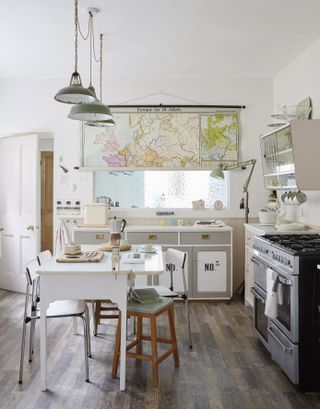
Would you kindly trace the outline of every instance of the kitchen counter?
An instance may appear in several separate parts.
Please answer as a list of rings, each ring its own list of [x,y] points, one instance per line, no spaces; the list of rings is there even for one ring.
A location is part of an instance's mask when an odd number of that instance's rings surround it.
[[[233,230],[231,226],[225,225],[220,227],[204,226],[203,225],[199,226],[171,226],[149,225],[134,225],[130,226],[126,225],[125,231],[130,232],[187,232],[213,232],[211,233],[218,232],[229,232]],[[99,232],[109,232],[109,228],[105,227],[75,227],[74,231]]]
[[[245,224],[244,226],[249,229],[255,235],[276,234],[308,234],[312,233],[313,234],[318,233],[318,230],[310,228],[307,227],[305,230],[289,231],[280,231],[276,229],[274,225],[253,224]]]

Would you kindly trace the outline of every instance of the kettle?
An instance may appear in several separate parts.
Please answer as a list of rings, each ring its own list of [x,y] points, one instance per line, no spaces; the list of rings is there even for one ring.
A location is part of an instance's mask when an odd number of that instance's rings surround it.
[[[119,234],[124,231],[125,227],[127,223],[125,219],[117,219],[115,216],[113,219],[109,221],[110,231],[111,234]]]

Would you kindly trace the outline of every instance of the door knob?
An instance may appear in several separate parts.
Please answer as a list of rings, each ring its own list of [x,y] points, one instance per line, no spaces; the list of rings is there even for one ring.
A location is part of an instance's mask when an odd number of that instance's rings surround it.
[[[29,225],[25,228],[28,230],[35,231],[33,230],[38,229],[38,227],[39,226]]]

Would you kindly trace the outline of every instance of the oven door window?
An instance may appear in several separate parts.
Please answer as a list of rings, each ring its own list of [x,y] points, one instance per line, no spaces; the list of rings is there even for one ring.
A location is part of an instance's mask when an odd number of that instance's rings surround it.
[[[291,285],[281,283],[280,287],[278,291],[283,295],[281,296],[280,294],[278,305],[278,310],[277,319],[289,332],[291,329]]]
[[[265,308],[265,304],[259,299],[255,297],[255,325],[256,329],[259,333],[265,340],[267,343],[268,339],[268,329],[267,331],[268,325],[268,319],[266,315],[264,314]]]

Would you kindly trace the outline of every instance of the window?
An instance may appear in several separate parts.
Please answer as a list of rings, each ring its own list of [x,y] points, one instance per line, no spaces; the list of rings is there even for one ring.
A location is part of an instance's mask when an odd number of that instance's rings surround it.
[[[162,171],[99,171],[95,173],[95,195],[97,201],[108,200],[118,203],[121,208],[192,208],[192,201],[202,199],[205,201],[205,207],[212,208],[215,200],[221,200],[226,207],[227,205],[227,183],[223,180],[214,179],[210,177],[210,171]]]

